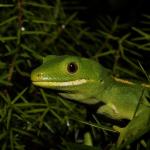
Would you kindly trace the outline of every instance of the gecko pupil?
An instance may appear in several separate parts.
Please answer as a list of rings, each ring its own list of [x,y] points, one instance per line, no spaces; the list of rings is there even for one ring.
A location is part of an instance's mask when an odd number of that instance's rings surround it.
[[[77,71],[78,67],[76,63],[72,62],[68,64],[67,69],[69,73],[75,73]]]

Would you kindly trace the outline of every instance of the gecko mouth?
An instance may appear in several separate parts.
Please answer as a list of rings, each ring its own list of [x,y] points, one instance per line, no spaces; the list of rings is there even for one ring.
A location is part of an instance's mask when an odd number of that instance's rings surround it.
[[[53,81],[55,82],[51,81],[33,81],[32,83],[37,86],[44,87],[48,87],[46,88],[51,87],[64,87],[71,86],[80,85],[88,82],[89,81],[85,79],[82,79],[78,80],[69,81],[61,82],[57,82]]]

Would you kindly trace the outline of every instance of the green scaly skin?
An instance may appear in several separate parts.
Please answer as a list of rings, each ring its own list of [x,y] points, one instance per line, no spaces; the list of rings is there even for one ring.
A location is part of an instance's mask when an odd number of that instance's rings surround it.
[[[43,59],[43,64],[34,70],[31,75],[31,79],[34,85],[46,88],[57,90],[60,95],[65,98],[83,103],[90,104],[95,104],[101,102],[105,104],[98,108],[97,113],[103,114],[110,118],[117,119],[126,119],[131,120],[126,127],[122,128],[115,126],[114,125],[114,129],[120,133],[117,143],[116,149],[122,149],[126,145],[131,143],[137,139],[145,133],[149,131],[150,127],[150,105],[146,98],[148,95],[148,87],[150,86],[138,83],[137,84],[129,81],[115,78],[111,76],[111,71],[105,68],[98,63],[90,59],[83,58],[74,56],[66,56],[68,55],[61,56],[49,55]]]

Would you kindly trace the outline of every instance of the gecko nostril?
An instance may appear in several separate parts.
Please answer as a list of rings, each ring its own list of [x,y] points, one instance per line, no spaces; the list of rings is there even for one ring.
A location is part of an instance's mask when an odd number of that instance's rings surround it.
[[[37,76],[39,79],[41,75],[39,74],[37,74]]]
[[[42,79],[43,77],[43,73],[38,73],[37,76],[38,79]]]
[[[37,81],[42,79],[43,74],[41,73],[32,72],[31,77],[32,82],[33,81]]]

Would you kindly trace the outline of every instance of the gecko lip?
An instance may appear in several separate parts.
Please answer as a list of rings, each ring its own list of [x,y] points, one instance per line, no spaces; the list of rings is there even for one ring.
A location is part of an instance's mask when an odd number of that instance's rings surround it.
[[[32,81],[33,84],[37,86],[44,87],[62,87],[69,86],[80,85],[85,83],[88,81],[85,79],[82,79],[78,80],[68,81],[62,82],[48,81]]]

